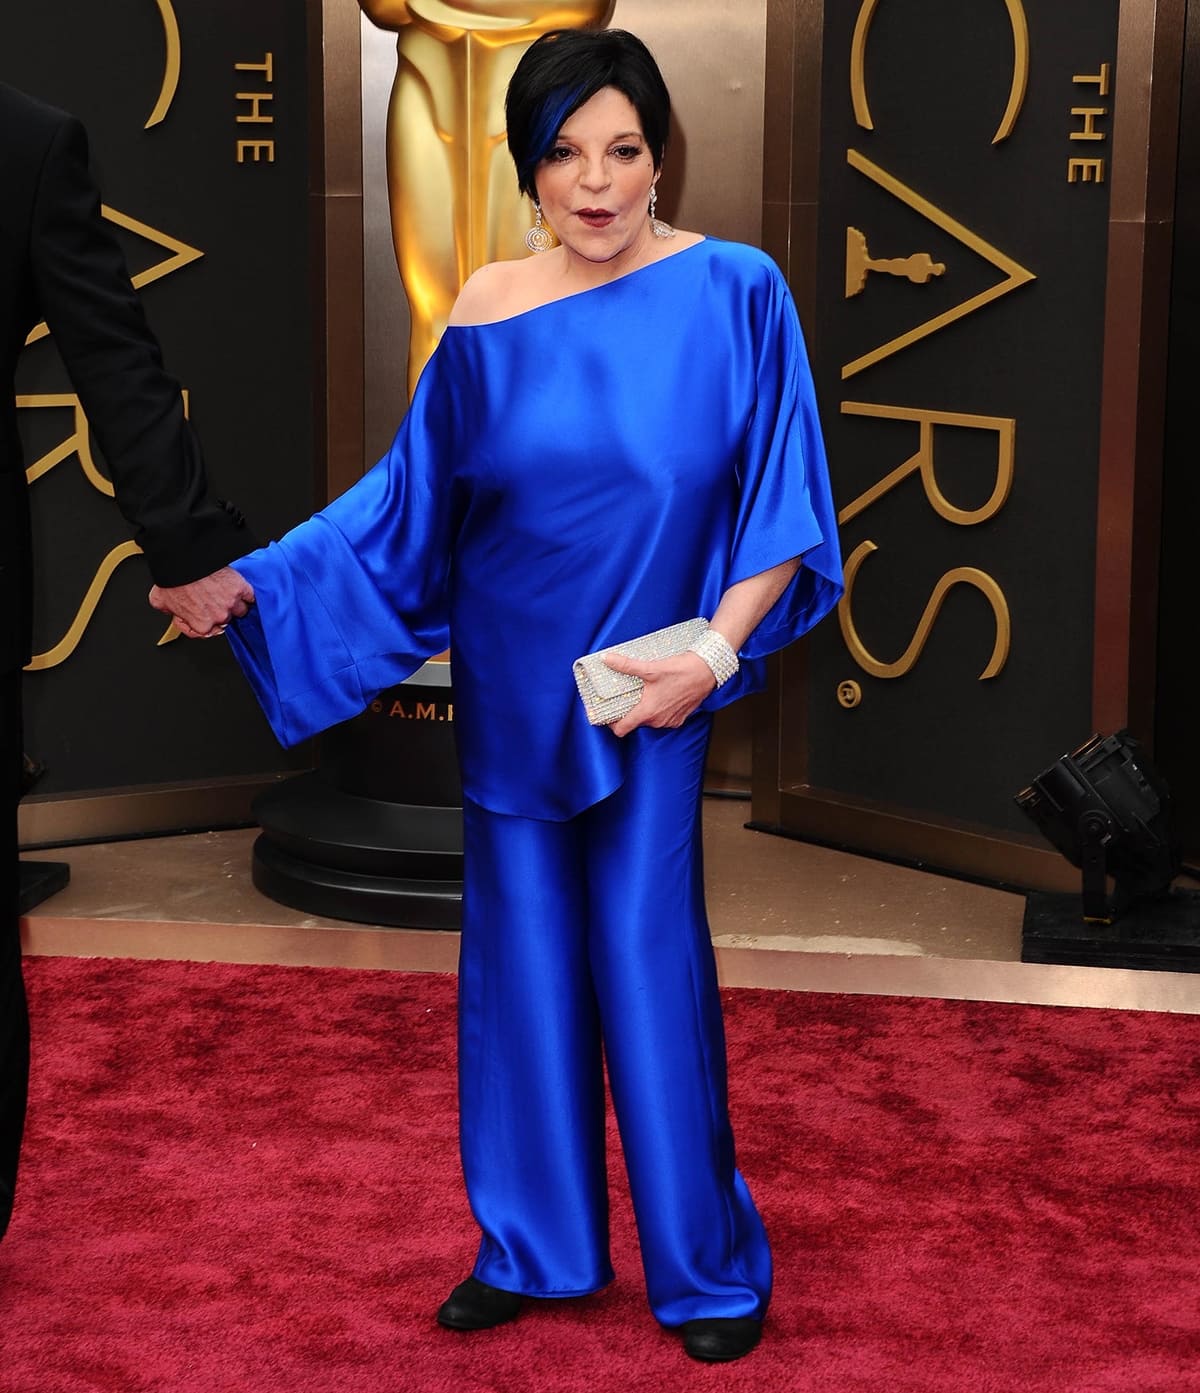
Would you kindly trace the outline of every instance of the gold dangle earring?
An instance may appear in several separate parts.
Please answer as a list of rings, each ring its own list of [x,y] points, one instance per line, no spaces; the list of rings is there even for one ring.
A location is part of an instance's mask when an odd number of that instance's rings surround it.
[[[543,225],[541,203],[535,200],[536,221],[534,226],[527,231],[525,238],[525,242],[530,251],[536,253],[542,253],[551,249],[554,244],[554,239],[549,229]]]
[[[657,238],[669,238],[676,235],[676,229],[665,221],[657,219],[656,214],[657,190],[656,185],[652,185],[650,190],[649,207],[649,215],[652,233]]]

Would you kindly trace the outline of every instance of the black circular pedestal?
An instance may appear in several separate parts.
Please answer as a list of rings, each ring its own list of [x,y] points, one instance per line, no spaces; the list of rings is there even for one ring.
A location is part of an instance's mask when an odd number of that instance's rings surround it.
[[[462,865],[461,791],[453,740],[453,697],[447,664],[428,664],[417,677],[382,694],[363,714],[327,732],[321,739],[319,768],[270,788],[256,799],[253,811],[263,830],[253,851],[253,882],[260,891],[281,903],[321,916],[395,927],[457,930],[461,923]]]

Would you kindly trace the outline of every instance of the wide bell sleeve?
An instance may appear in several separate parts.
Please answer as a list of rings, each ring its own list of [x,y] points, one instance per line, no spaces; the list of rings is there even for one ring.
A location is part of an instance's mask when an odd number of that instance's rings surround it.
[[[411,405],[386,456],[344,494],[279,540],[234,562],[234,568],[252,585],[257,600],[246,616],[228,625],[230,644],[278,740],[287,747],[359,713],[382,690],[412,675],[425,660],[445,650],[449,643],[448,588],[453,522],[451,463],[455,457],[455,386],[440,349],[424,371]]]
[[[800,555],[803,559],[796,576],[743,645],[740,656],[749,660],[764,657],[797,639],[831,611],[843,592],[843,575],[837,526],[814,388],[801,328],[791,295],[779,271],[772,266],[770,292],[762,318],[757,325],[756,406],[746,437],[739,474],[739,500],[727,581],[729,587]]]
[[[734,677],[709,695],[700,709],[713,712],[766,685],[766,657],[798,639],[834,608],[844,589],[836,520],[814,389],[801,329],[790,291],[774,263],[764,258],[767,285],[760,280],[750,303],[755,402],[738,464],[736,514],[724,583],[725,589],[799,556],[802,563],[787,587],[739,650],[740,668]]]

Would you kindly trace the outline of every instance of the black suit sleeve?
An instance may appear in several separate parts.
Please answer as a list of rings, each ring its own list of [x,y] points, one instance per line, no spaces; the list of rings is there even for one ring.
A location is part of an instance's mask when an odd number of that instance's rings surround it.
[[[179,384],[164,371],[160,349],[131,285],[121,250],[102,219],[99,194],[89,174],[87,137],[81,124],[72,118],[64,122],[48,151],[40,177],[32,227],[32,259],[37,298],[111,472],[118,503],[145,554],[156,583],[176,587],[211,573],[256,546],[237,511],[209,497],[199,443],[185,418]]]

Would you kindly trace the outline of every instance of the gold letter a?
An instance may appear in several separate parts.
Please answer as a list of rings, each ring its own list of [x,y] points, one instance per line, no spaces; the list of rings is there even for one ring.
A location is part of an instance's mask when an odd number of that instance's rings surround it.
[[[1005,273],[1004,280],[846,364],[840,373],[844,380],[999,298],[1016,288],[1036,279],[1035,275],[855,150],[847,150],[847,163]]]

